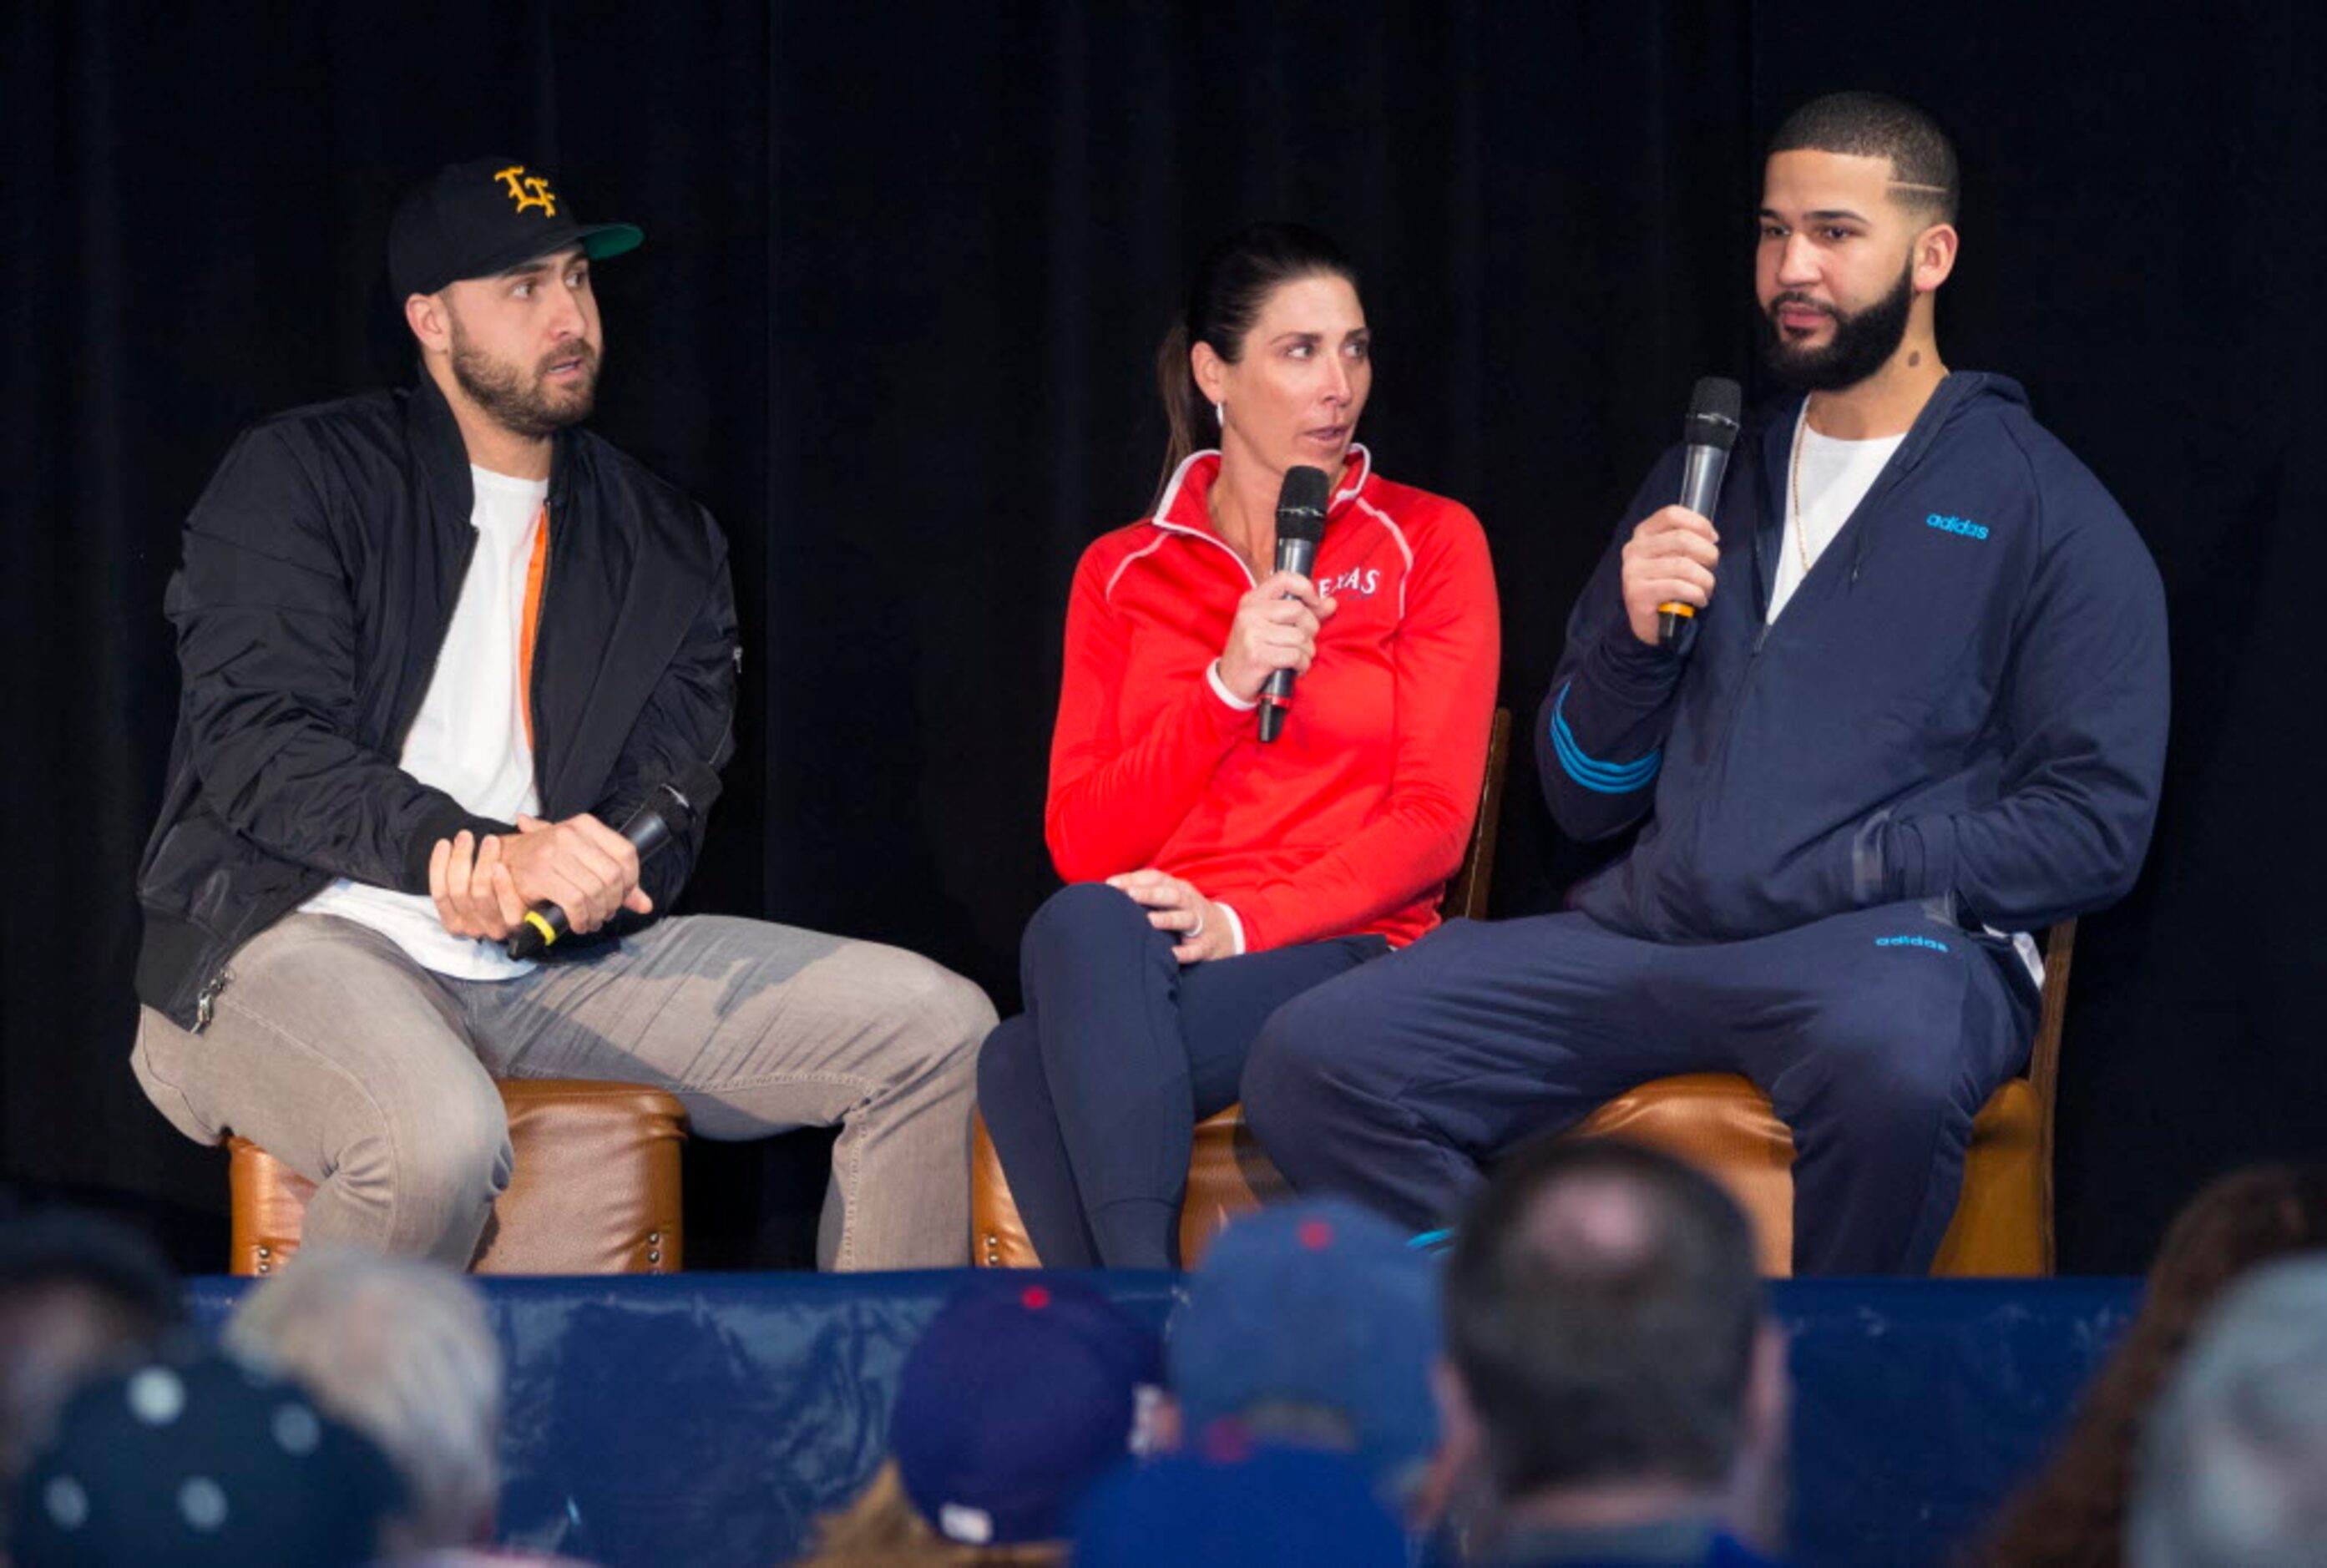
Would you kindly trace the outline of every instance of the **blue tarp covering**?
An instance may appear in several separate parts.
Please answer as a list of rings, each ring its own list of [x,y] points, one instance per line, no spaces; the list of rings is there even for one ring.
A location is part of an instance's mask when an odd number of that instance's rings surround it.
[[[885,1445],[887,1414],[903,1353],[964,1274],[929,1273],[862,1276],[701,1274],[606,1280],[482,1280],[509,1367],[503,1538],[609,1564],[774,1565],[801,1547],[813,1516],[842,1505],[876,1468]],[[1773,1304],[1789,1332],[1795,1383],[1793,1553],[1806,1565],[1936,1563],[1978,1526],[1999,1498],[2035,1464],[2084,1381],[2130,1319],[2138,1284],[2119,1280],[1778,1282]],[[1134,1312],[1160,1325],[1173,1304],[1172,1275],[1088,1275]],[[238,1281],[202,1280],[192,1286],[197,1319],[213,1329],[243,1287]]]

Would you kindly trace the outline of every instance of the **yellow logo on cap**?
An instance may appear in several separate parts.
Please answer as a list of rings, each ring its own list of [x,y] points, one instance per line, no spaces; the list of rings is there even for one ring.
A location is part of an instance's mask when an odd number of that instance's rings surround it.
[[[526,175],[524,165],[514,165],[494,173],[493,177],[504,182],[519,212],[537,207],[547,216],[555,217],[556,198],[545,177]]]

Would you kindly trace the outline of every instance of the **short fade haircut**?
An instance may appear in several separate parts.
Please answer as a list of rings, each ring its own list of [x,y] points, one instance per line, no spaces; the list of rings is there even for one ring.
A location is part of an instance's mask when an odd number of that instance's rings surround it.
[[[1901,100],[1872,91],[1846,91],[1824,96],[1800,107],[1789,116],[1771,140],[1768,155],[1800,149],[1857,156],[1885,157],[1891,161],[1892,195],[1902,207],[1929,213],[1932,223],[1953,223],[1960,199],[1960,176],[1957,154],[1950,140],[1931,116]]]
[[[69,1208],[38,1209],[0,1220],[0,1536],[5,1536],[11,1479],[50,1431],[61,1408],[76,1384],[152,1353],[183,1327],[181,1289],[155,1246],[144,1234],[101,1214]],[[79,1330],[60,1334],[59,1326],[77,1324]]]
[[[2327,1561],[2327,1256],[2314,1254],[2264,1265],[2233,1287],[2201,1324],[2184,1360],[2144,1425],[2126,1532],[2126,1560],[2140,1568],[2198,1562],[2229,1568]]]
[[[154,1244],[145,1234],[105,1215],[76,1209],[37,1209],[0,1222],[0,1292],[33,1289],[61,1283],[76,1283],[118,1304],[125,1312],[161,1330],[176,1326],[184,1316],[179,1284]]]
[[[1766,1311],[1749,1223],[1712,1180],[1663,1153],[1615,1139],[1542,1142],[1518,1156],[1489,1181],[1464,1218],[1444,1281],[1448,1353],[1481,1424],[1496,1487],[1505,1499],[1594,1481],[1656,1478],[1704,1486],[1725,1480],[1736,1464],[1755,1341]]]

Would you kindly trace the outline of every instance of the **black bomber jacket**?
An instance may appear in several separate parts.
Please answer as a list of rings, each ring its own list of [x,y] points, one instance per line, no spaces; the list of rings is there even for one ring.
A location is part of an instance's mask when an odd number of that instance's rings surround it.
[[[427,690],[476,542],[468,456],[449,406],[425,375],[411,391],[371,394],[275,415],[242,434],[191,514],[165,606],[177,631],[182,686],[164,798],[137,877],[145,928],[136,975],[139,998],[188,1029],[204,1025],[238,947],[338,877],[424,894],[432,845],[459,831],[512,832],[402,771],[397,758]],[[641,873],[657,910],[668,909],[692,869],[718,768],[726,760],[740,655],[724,541],[706,510],[587,430],[556,436],[548,490],[549,537],[529,691],[539,800],[552,821],[586,810],[618,826],[662,782],[679,782],[694,809]]]

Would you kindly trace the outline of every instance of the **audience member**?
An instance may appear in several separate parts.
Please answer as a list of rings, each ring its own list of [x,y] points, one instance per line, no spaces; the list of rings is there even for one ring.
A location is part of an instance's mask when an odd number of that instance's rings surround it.
[[[2205,1320],[2143,1427],[2126,1531],[2126,1559],[2136,1568],[2273,1568],[2327,1563],[2327,1257],[2314,1255],[2266,1264],[2236,1284]]]
[[[195,1568],[280,1564],[328,1568],[374,1562],[385,1544],[381,1527],[403,1501],[393,1467],[372,1443],[324,1414],[297,1386],[212,1353],[175,1363],[154,1362],[87,1386],[66,1404],[52,1441],[35,1456],[18,1489],[9,1545],[14,1568]]]
[[[2273,1163],[2236,1171],[2213,1181],[2188,1204],[2172,1224],[2153,1264],[2138,1315],[2089,1387],[2048,1468],[2006,1504],[1977,1560],[2004,1568],[2113,1568],[2124,1560],[2123,1535],[2135,1443],[2142,1418],[2181,1358],[2200,1318],[2229,1285],[2258,1263],[2285,1254],[2327,1246],[2327,1165]]]
[[[1765,1543],[1776,1534],[1789,1395],[1783,1337],[1767,1314],[1747,1221],[1715,1182],[1666,1154],[1611,1139],[1537,1144],[1498,1171],[1469,1209],[1444,1274],[1447,1356],[1438,1376],[1453,1499],[1470,1561],[1501,1565],[1585,1560],[1608,1563],[1757,1563],[1745,1540]]]
[[[1189,1299],[1173,1320],[1167,1344],[1168,1372],[1189,1448],[1208,1455],[1258,1444],[1346,1451],[1370,1475],[1384,1506],[1412,1518],[1422,1511],[1424,1486],[1439,1433],[1429,1374],[1440,1343],[1435,1264],[1388,1222],[1344,1199],[1324,1199],[1277,1206],[1238,1220],[1222,1233],[1192,1281]]]
[[[1152,1442],[1154,1411],[1160,1397],[1161,1350],[1157,1336],[1089,1288],[1062,1280],[1015,1284],[980,1281],[942,1308],[904,1362],[891,1430],[891,1458],[850,1508],[822,1522],[809,1563],[820,1568],[908,1568],[916,1564],[1053,1564],[1061,1561],[1069,1513],[1095,1479]]]
[[[393,1568],[593,1568],[584,1560],[513,1547],[488,1545],[466,1545],[432,1550],[416,1555],[395,1557]]]
[[[0,1508],[31,1453],[45,1438],[57,1414],[79,1382],[102,1373],[124,1369],[153,1352],[182,1318],[179,1287],[157,1251],[140,1235],[92,1213],[53,1209],[37,1210],[0,1223]],[[0,1511],[0,1533],[5,1533],[6,1514]]]
[[[1366,1470],[1347,1455],[1299,1449],[1263,1448],[1229,1455],[1176,1454],[1111,1475],[1098,1485],[1074,1524],[1074,1568],[1151,1568],[1154,1565],[1201,1564],[1208,1568],[1284,1568],[1287,1565],[1331,1564],[1334,1568],[1406,1568],[1406,1537],[1381,1502]]]
[[[498,1453],[503,1382],[501,1359],[478,1289],[444,1265],[352,1246],[333,1245],[302,1251],[280,1276],[247,1293],[224,1331],[227,1347],[242,1358],[299,1381],[325,1410],[365,1435],[388,1457],[401,1478],[407,1506],[391,1523],[386,1543],[397,1553],[411,1553],[481,1543],[491,1539],[500,1489]]]

